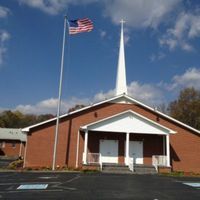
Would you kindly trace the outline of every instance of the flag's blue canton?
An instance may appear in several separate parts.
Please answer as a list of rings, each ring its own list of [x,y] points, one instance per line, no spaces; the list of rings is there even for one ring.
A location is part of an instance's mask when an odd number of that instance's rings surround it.
[[[78,23],[77,20],[69,20],[68,23],[69,21],[69,26],[72,27],[78,27]]]

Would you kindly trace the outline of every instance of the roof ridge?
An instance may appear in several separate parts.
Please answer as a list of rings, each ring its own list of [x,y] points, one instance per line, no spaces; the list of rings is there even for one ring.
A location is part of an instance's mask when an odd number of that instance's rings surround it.
[[[180,121],[173,118],[168,115],[161,112],[141,102],[126,94],[120,94],[122,95],[115,96],[105,100],[97,102],[98,103],[93,103],[93,104],[82,108],[78,110],[72,111],[72,112],[61,115],[60,118],[63,118],[79,112],[86,110],[95,106],[101,105],[101,104],[109,102],[122,97],[126,98],[135,103],[144,107],[153,112],[155,112],[160,115],[172,121],[173,121],[178,124],[184,126],[184,127],[189,129],[199,134],[200,134],[200,130],[198,130]],[[53,121],[56,120],[56,116],[55,118],[50,119],[36,124],[31,126],[26,127],[21,130],[24,132],[29,132],[30,129]]]

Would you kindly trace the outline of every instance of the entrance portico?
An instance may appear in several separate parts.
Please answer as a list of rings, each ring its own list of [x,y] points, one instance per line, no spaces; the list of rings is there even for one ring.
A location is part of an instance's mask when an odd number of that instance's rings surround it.
[[[143,152],[145,149],[145,155],[148,154],[147,150],[147,146],[156,146],[156,140],[159,140],[159,145],[162,144],[162,153],[160,150],[157,152],[150,152],[156,156],[165,156],[165,166],[170,166],[170,134],[174,134],[175,132],[161,125],[154,121],[148,119],[131,110],[126,111],[110,117],[81,127],[81,130],[84,131],[84,145],[83,160],[83,164],[89,164],[90,160],[87,155],[96,156],[97,162],[109,162],[118,163],[119,155],[115,152],[117,152],[116,148],[118,148],[118,152],[123,151],[119,148],[124,148],[124,152],[123,156],[125,165],[129,166],[130,162],[133,162],[137,164],[143,164]],[[95,134],[98,135],[98,150],[95,152],[88,152],[88,137],[94,137]],[[155,144],[147,145],[147,140]],[[159,138],[152,141],[150,138]],[[148,147],[149,151],[153,151],[152,149]],[[145,137],[145,147],[143,143]],[[120,145],[123,143],[124,141],[124,145]]]

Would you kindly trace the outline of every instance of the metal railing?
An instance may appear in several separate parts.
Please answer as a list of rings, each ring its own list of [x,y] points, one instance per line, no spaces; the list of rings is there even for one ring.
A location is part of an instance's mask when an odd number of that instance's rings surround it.
[[[134,172],[134,158],[129,158],[129,167],[130,171]]]
[[[100,171],[102,171],[103,167],[102,156],[101,158],[101,153],[99,153],[99,161],[100,167]]]
[[[153,155],[152,158],[152,164],[155,168],[158,172],[158,166],[167,166],[167,156],[161,155]]]
[[[102,171],[102,160],[101,162],[102,158],[101,160],[101,154],[99,153],[88,153],[87,156],[87,164],[99,164],[100,166],[100,171]]]
[[[90,164],[99,164],[100,162],[100,154],[98,153],[88,153],[87,156],[87,163]]]

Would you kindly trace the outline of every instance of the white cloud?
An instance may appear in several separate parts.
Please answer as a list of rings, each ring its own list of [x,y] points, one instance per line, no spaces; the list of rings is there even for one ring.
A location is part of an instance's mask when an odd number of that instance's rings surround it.
[[[178,45],[178,41],[176,39],[172,39],[170,35],[169,37],[169,34],[164,35],[161,39],[160,37],[159,41],[160,45],[163,46],[165,45],[169,47],[170,51],[171,50],[175,49]]]
[[[160,88],[159,89],[156,85],[150,84],[140,84],[139,82],[135,81],[133,82],[131,82],[128,86],[128,95],[142,102],[152,106],[157,105],[164,101],[162,100],[164,99],[163,94]],[[93,101],[96,102],[111,98],[112,97],[115,95],[115,90],[111,90],[109,91],[104,93],[102,92],[99,93],[94,96]]]
[[[137,82],[132,82],[128,87],[128,94],[134,98],[138,100],[151,106],[162,104],[160,103],[163,102],[163,95],[161,90],[157,87],[153,85],[149,84],[141,84]],[[43,100],[33,105],[19,105],[14,109],[12,110],[18,110],[24,113],[28,114],[32,113],[33,114],[45,114],[50,113],[55,115],[57,111],[57,106],[58,100],[55,98],[51,98],[49,99]],[[91,98],[90,99],[84,98],[83,99],[74,97],[71,98],[66,100],[63,99],[61,105],[61,113],[67,113],[68,110],[78,104],[86,105],[86,106],[90,104],[91,102],[94,103],[102,101],[110,98],[115,96],[115,90],[110,90],[107,92],[100,92],[95,95]]]
[[[130,34],[130,30],[126,28],[124,28],[124,44],[127,45],[128,45],[130,40],[131,40]],[[109,34],[104,30],[99,30],[99,32],[101,39],[109,38],[110,39],[111,38]]]
[[[3,43],[7,41],[8,39],[9,41],[10,35],[7,31],[3,30],[0,30],[0,42]]]
[[[10,34],[5,30],[0,30],[0,65],[2,64],[4,60],[5,54],[7,51],[6,43],[10,38]]]
[[[130,35],[130,30],[126,28],[124,28],[124,41],[125,45],[128,45],[131,38]]]
[[[126,46],[130,40],[130,35],[126,34],[124,36],[124,42]]]
[[[68,2],[69,1],[61,0],[17,0],[21,3],[19,4],[24,4],[31,7],[39,9],[49,14],[53,15],[57,14],[65,9]]]
[[[0,18],[5,18],[10,14],[10,10],[8,8],[1,6],[0,7]]]
[[[166,54],[162,53],[164,52],[160,52],[157,54],[152,54],[150,57],[150,61],[153,62],[161,60],[166,57]]]
[[[102,39],[106,37],[107,33],[105,30],[100,30],[100,36]]]
[[[13,110],[18,110],[24,113],[28,114],[32,113],[33,114],[46,114],[50,113],[55,115],[57,113],[57,109],[58,99],[54,98],[50,98],[39,102],[34,105],[19,105]],[[86,99],[79,99],[74,97],[68,100],[62,100],[61,105],[61,113],[67,113],[68,110],[78,104],[80,105],[81,104],[86,105],[88,104],[88,100]]]
[[[193,87],[199,90],[200,88],[200,69],[194,68],[189,68],[185,73],[181,75],[177,75],[173,77],[172,82],[172,83],[168,85],[168,89],[171,90],[177,90],[183,88],[189,87]]]
[[[162,36],[159,40],[160,45],[163,46],[165,45],[169,47],[170,50],[173,50],[178,47],[186,51],[193,51],[194,49],[192,45],[190,43],[192,40],[198,37],[200,37],[200,13],[199,11],[195,11],[197,12],[191,13],[182,12],[178,17],[173,28],[168,29],[166,34]]]
[[[114,96],[115,94],[115,90],[108,90],[110,91],[103,93],[105,92],[100,92],[96,94],[93,98],[93,102],[99,102],[110,98]]]
[[[102,5],[103,11],[104,16],[109,17],[113,23],[118,24],[122,18],[127,21],[128,26],[136,28],[148,28],[146,27],[156,28],[164,20],[167,15],[171,12],[179,5],[182,0],[169,0],[165,1],[161,0],[17,0],[20,4],[29,6],[40,10],[49,14],[54,15],[61,13],[59,12],[67,11],[68,5],[80,5],[94,3],[98,3]]]
[[[75,4],[73,5],[82,4],[92,3],[97,1],[99,0],[17,0],[19,3],[23,5],[23,4],[40,10],[51,15],[55,15],[63,11],[67,11],[67,8],[69,4]]]
[[[5,30],[0,29],[0,66],[1,66],[4,60],[5,55],[7,51],[6,43],[10,38],[10,34]],[[8,8],[1,6],[0,7],[0,20],[1,18],[5,18],[10,14],[10,10]]]
[[[131,82],[128,86],[128,95],[144,103],[153,107],[160,105],[164,102],[166,102],[166,93],[173,91],[173,94],[177,94],[183,88],[189,87],[193,87],[200,90],[200,69],[194,68],[189,68],[186,72],[180,75],[175,75],[172,79],[170,83],[150,84],[145,84],[147,83],[142,84],[136,81]],[[18,110],[24,113],[43,114],[47,113],[56,114],[57,110],[57,106],[58,100],[55,98],[51,98],[39,102],[34,105],[19,105],[13,110]],[[115,91],[114,89],[107,92],[100,92],[95,95],[91,99],[85,98],[81,99],[81,98],[72,97],[72,98],[66,100],[62,100],[61,107],[61,113],[65,113],[71,108],[78,104],[89,105],[91,101],[92,103],[99,102],[110,98],[115,96]]]
[[[166,1],[160,0],[114,0],[116,1],[111,0],[104,0],[105,6],[105,10],[104,12],[105,16],[110,17],[113,22],[117,24],[119,23],[120,19],[124,19],[130,27],[141,28],[141,27],[148,28],[146,27],[156,28],[165,18],[167,14],[168,14],[175,9],[177,5],[182,1],[180,0],[168,0]]]
[[[169,83],[163,82],[158,84],[154,84],[140,83],[136,81],[131,82],[128,86],[128,95],[141,102],[153,107],[161,105],[164,101],[165,103],[167,98],[167,93],[173,94],[171,96],[177,95],[181,88],[192,87],[196,89],[200,90],[200,69],[194,68],[195,67],[187,69],[183,74],[174,76]],[[95,95],[91,98],[79,98],[73,97],[69,99],[63,99],[61,105],[61,113],[67,113],[68,110],[78,104],[78,105],[82,104],[88,106],[91,102],[93,103],[100,102],[115,96],[115,90],[113,89],[106,92],[100,92]],[[50,113],[55,115],[57,111],[57,106],[58,100],[55,98],[51,98],[39,102],[33,105],[18,105],[14,110],[18,110],[24,113],[31,114],[29,113],[37,114],[41,114]],[[0,112],[6,109],[0,108]]]
[[[142,102],[151,106],[159,105],[160,104],[164,101],[164,97],[161,89],[156,86],[157,85],[151,84],[141,84],[136,81],[132,82],[131,83],[128,87],[128,94],[134,98]]]

